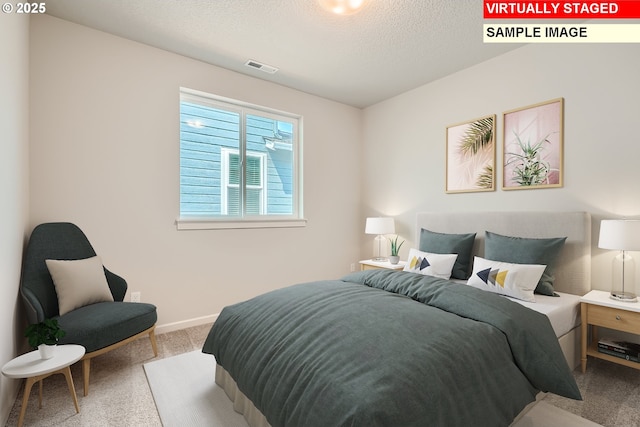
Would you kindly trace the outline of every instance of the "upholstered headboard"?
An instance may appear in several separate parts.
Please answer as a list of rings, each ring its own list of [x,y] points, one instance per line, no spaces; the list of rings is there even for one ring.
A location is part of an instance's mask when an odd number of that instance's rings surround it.
[[[484,256],[484,232],[489,231],[504,235],[517,237],[540,238],[568,237],[555,266],[555,282],[554,286],[556,291],[580,295],[586,294],[591,289],[591,216],[585,212],[422,212],[417,214],[416,242],[420,242],[420,232],[422,228],[441,233],[477,233],[474,245],[473,255]]]

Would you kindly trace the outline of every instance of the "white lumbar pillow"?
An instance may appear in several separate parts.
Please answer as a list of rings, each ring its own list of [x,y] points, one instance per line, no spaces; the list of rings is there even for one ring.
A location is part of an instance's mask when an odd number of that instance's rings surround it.
[[[476,256],[474,259],[473,272],[467,283],[471,286],[484,290],[500,294],[509,296],[526,301],[535,302],[534,291],[546,267],[545,265],[527,264],[516,264],[489,260]]]
[[[411,248],[409,252],[408,260],[403,270],[420,274],[432,276],[445,279],[449,279],[455,262],[457,258],[457,254],[437,254],[419,251],[418,249]]]
[[[75,309],[94,303],[109,301],[114,301],[105,276],[102,262],[100,256],[95,256],[90,258],[78,260],[45,260],[48,269],[52,277],[58,298],[59,310],[60,315],[65,314]]]

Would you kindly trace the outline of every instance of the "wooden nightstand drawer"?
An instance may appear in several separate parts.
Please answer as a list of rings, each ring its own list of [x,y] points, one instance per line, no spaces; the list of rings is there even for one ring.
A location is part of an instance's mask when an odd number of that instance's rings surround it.
[[[590,324],[601,326],[617,330],[636,333],[640,330],[640,313],[636,312],[608,307],[593,305],[588,305],[588,320]]]

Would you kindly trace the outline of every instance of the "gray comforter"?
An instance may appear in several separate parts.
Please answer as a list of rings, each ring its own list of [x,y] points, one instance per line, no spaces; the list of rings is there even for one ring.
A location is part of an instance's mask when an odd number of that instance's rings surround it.
[[[212,354],[236,381],[239,388],[265,416],[273,427],[402,426],[507,426],[526,405],[534,400],[538,389],[577,399],[581,397],[548,319],[543,315],[496,295],[436,278],[386,270],[370,270],[351,274],[340,280],[324,281],[291,286],[224,308],[208,335],[202,351]]]

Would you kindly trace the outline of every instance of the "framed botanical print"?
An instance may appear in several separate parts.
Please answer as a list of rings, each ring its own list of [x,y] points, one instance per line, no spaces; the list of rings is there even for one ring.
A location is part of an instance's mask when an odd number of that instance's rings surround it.
[[[495,191],[495,131],[496,115],[491,115],[449,126],[446,130],[446,193],[454,193],[488,191]]]
[[[563,183],[563,137],[564,103],[563,97],[503,113],[503,190],[546,188],[553,187],[561,187]]]

